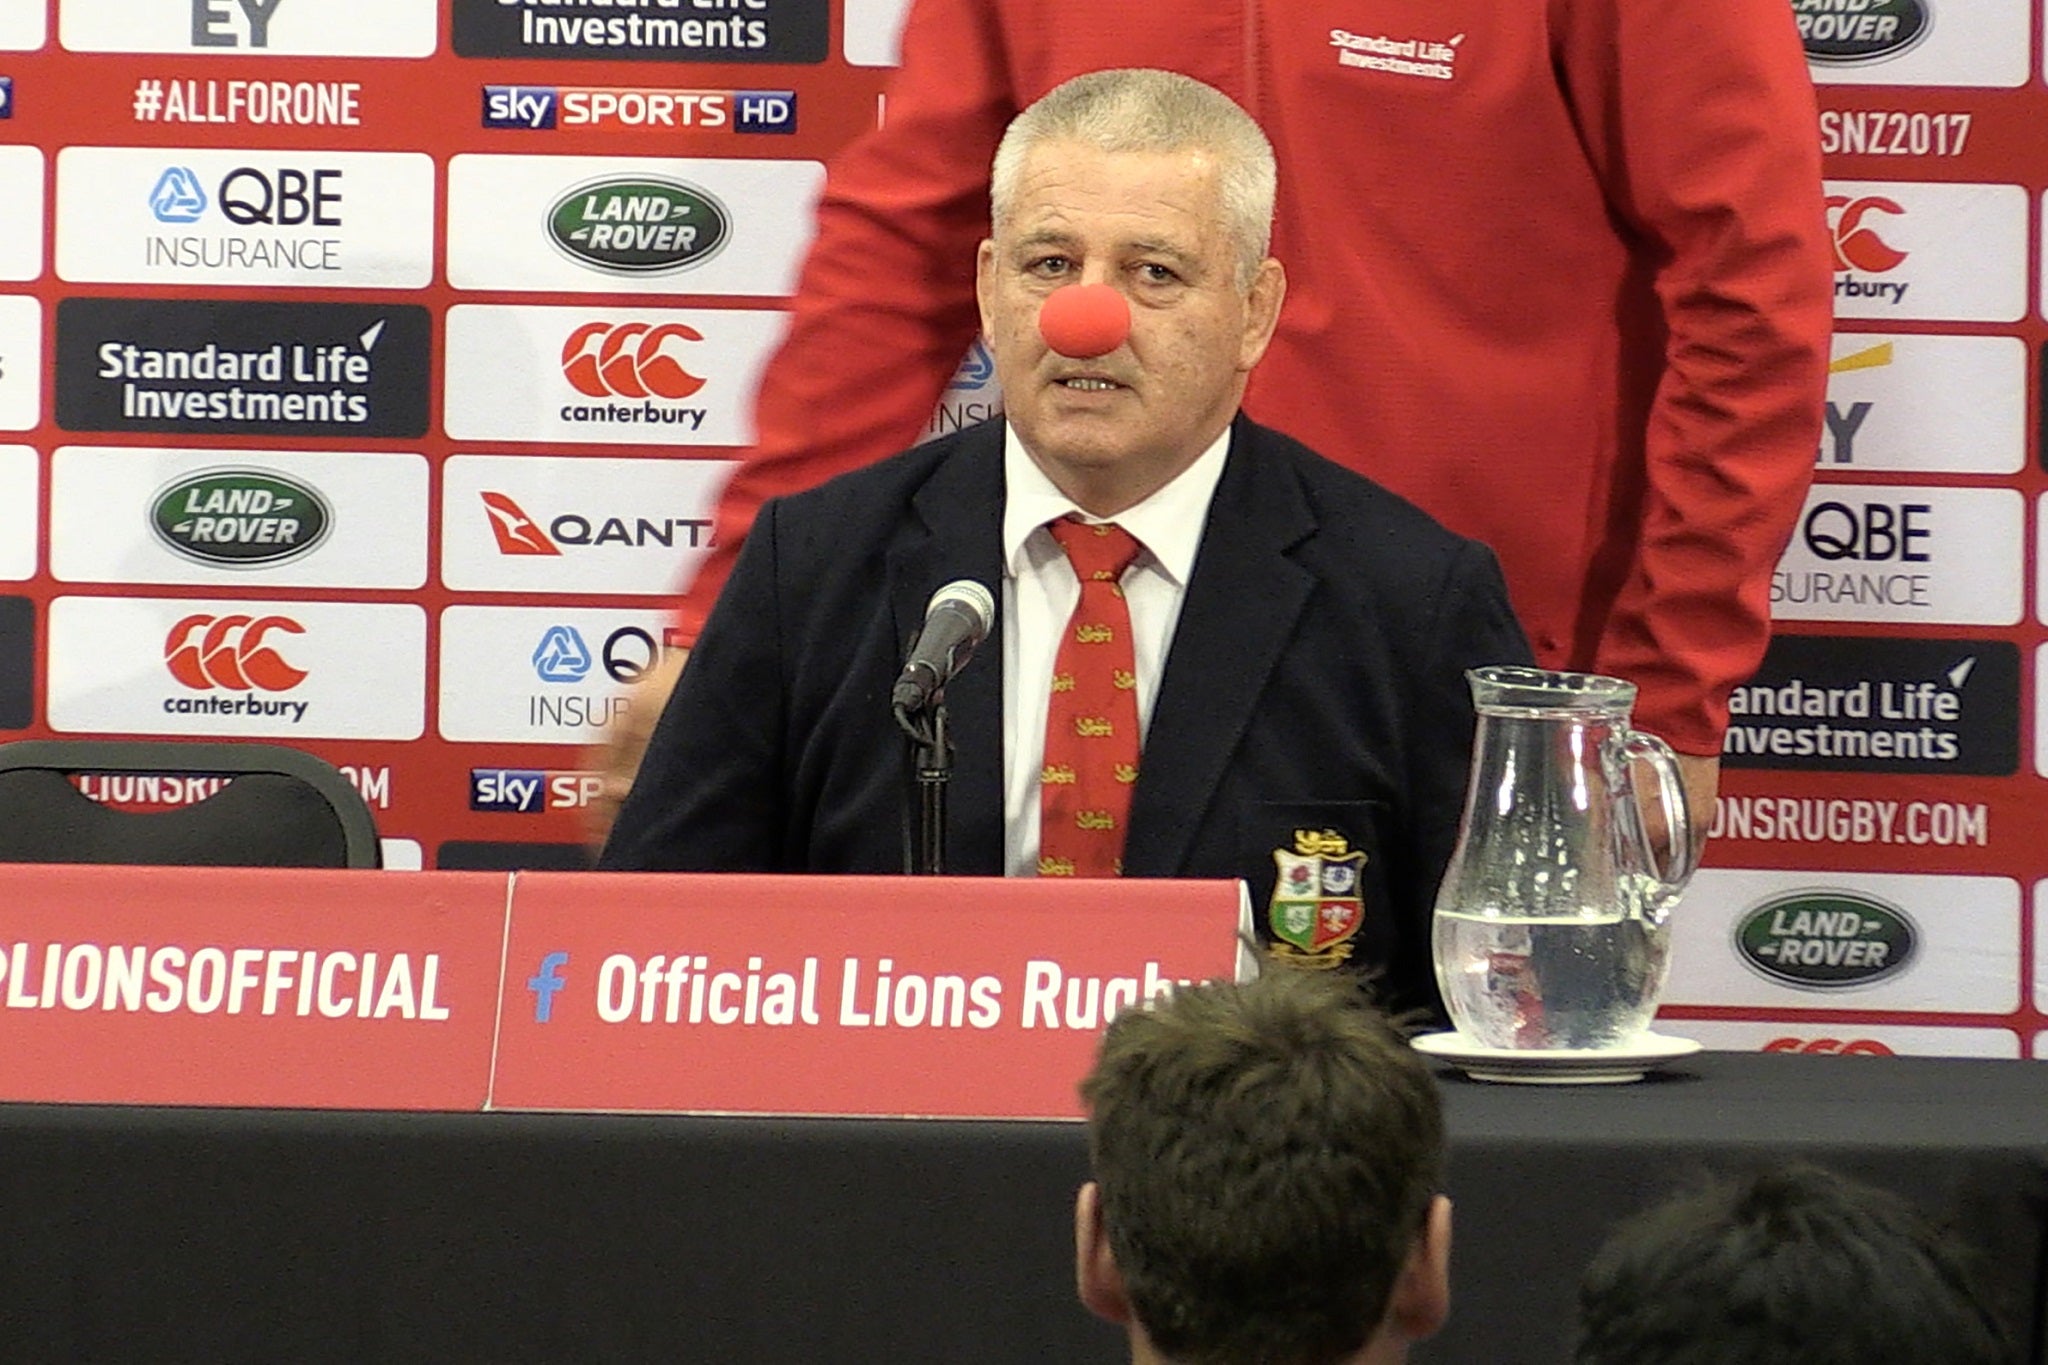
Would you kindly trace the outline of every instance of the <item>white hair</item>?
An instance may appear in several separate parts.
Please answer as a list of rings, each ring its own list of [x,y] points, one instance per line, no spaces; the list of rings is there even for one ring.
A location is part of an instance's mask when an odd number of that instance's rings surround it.
[[[991,219],[999,228],[1007,219],[1023,163],[1032,149],[1051,142],[1077,141],[1108,153],[1200,150],[1215,157],[1226,228],[1238,248],[1238,287],[1247,289],[1269,249],[1277,176],[1271,144],[1251,116],[1221,92],[1191,77],[1162,70],[1133,68],[1098,71],[1064,81],[1012,120],[995,153],[991,175]]]

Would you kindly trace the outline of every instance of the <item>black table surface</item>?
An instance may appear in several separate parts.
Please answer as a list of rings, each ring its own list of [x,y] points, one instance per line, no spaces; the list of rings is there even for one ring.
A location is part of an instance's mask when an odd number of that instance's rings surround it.
[[[0,1105],[0,1359],[278,1361],[1122,1362],[1122,1337],[1073,1302],[1070,1202],[1087,1164],[1078,1124],[486,1114],[390,1114]],[[2044,1230],[2048,1217],[2048,1066],[2019,1062],[1705,1054],[1631,1087],[1519,1087],[1443,1079],[1453,1138],[1450,1192],[1456,1204],[1453,1324],[1413,1357],[1424,1362],[1548,1365],[1568,1359],[1573,1283],[1613,1222],[1698,1174],[1794,1158],[1817,1160],[1909,1194],[1975,1244],[2040,1361]]]

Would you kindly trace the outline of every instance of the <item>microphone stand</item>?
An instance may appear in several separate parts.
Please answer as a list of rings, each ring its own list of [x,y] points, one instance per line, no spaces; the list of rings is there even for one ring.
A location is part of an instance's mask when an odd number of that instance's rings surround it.
[[[946,859],[947,793],[951,774],[952,746],[948,729],[948,715],[942,691],[935,693],[926,707],[916,713],[900,705],[892,708],[898,725],[908,739],[907,755],[915,791],[914,816],[911,804],[906,804],[904,822],[904,871],[906,875],[944,875]]]

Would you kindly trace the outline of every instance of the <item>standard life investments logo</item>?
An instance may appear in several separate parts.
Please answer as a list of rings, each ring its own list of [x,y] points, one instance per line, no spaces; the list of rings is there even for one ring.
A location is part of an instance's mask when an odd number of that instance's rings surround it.
[[[422,436],[427,427],[430,321],[427,309],[414,305],[304,304],[69,298],[58,304],[57,416],[63,430],[83,432],[148,432],[312,436]]]

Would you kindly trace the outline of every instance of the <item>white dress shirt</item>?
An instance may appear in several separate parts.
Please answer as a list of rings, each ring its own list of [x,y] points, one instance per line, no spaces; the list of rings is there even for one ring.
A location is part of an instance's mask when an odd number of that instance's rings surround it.
[[[1121,580],[1133,625],[1137,707],[1142,747],[1212,499],[1229,451],[1228,427],[1188,469],[1150,497],[1110,519],[1090,516],[1059,491],[1026,451],[1014,429],[1006,424],[1002,602],[1005,825],[1006,874],[1036,875],[1040,837],[1041,772],[1052,675],[1060,637],[1080,597],[1080,584],[1065,553],[1045,528],[1049,522],[1070,514],[1089,524],[1111,519],[1141,543],[1141,552]]]

